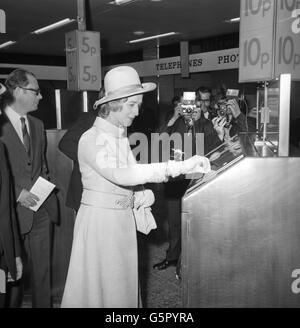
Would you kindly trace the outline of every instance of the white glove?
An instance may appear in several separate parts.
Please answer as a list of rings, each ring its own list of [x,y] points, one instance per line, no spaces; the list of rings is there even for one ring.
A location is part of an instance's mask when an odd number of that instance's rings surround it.
[[[182,174],[197,173],[208,173],[211,169],[209,159],[204,156],[203,156],[196,155],[184,161],[183,162],[183,170]]]
[[[147,189],[139,191],[138,191],[134,193],[134,208],[137,209],[142,206],[145,207],[149,207],[154,203],[155,199],[155,197],[152,191],[153,190]]]
[[[208,173],[211,169],[209,159],[203,156],[196,155],[184,161],[168,161],[167,170],[167,175],[174,177],[172,178],[176,177],[181,174],[202,173]]]

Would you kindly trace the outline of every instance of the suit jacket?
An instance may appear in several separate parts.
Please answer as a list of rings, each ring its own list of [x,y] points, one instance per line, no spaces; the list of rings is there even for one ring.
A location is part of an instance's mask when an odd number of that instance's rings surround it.
[[[12,189],[10,178],[4,151],[4,146],[0,141],[0,267],[3,268],[8,269],[14,279],[16,278],[16,274],[15,257],[20,256],[21,252],[20,246],[19,233],[15,214],[13,206]]]
[[[10,121],[5,114],[1,116],[0,138],[5,145],[8,161],[10,171],[14,188],[14,194],[16,201],[23,189],[27,189],[29,191],[40,175],[41,176],[49,180],[48,170],[45,157],[46,139],[43,123],[38,119],[29,115],[27,115],[30,129],[31,154],[30,159],[22,142]],[[17,217],[21,233],[24,234],[29,232],[32,228],[34,212],[31,210],[20,205],[20,203],[16,203],[16,207]],[[53,191],[41,207],[45,208],[51,220],[54,222],[58,222],[58,201]]]
[[[70,179],[66,199],[66,206],[78,211],[80,205],[83,188],[81,179],[81,175],[79,167],[78,158],[78,144],[79,140],[83,133],[92,127],[95,120],[97,116],[97,112],[89,112],[87,113],[83,113],[76,122],[64,135],[60,141],[58,147],[61,152],[62,152],[73,161],[73,168]]]
[[[209,111],[208,114],[208,118],[205,117],[203,111],[201,111],[201,115],[200,119],[204,120],[205,119],[206,119],[210,121],[212,121],[213,118],[217,116],[213,111]]]
[[[252,117],[246,117],[243,113],[239,113],[241,114],[236,118],[233,118],[231,122],[232,127],[231,127],[230,131],[230,135],[231,137],[239,133],[240,132],[255,132],[256,130],[256,119]]]
[[[203,117],[199,117],[201,118],[194,122],[194,132],[197,133],[203,133],[204,135],[204,154],[206,154],[218,146],[222,143],[213,127],[213,125],[211,121]],[[188,130],[183,118],[179,117],[172,126],[168,127],[166,127],[164,131],[168,133],[170,135],[175,132],[180,133],[183,139],[184,133],[188,133]],[[193,139],[193,143],[197,140]],[[195,147],[193,147],[194,151]],[[194,152],[193,155],[195,154]]]
[[[201,116],[194,124],[194,133],[204,133],[204,154],[206,154],[215,148],[222,144],[222,143],[213,127],[213,125],[211,121]],[[170,179],[168,183],[165,186],[165,196],[168,198],[181,198],[184,194],[187,188],[190,181],[188,179],[184,179],[184,176],[180,176],[174,179]],[[166,132],[170,135],[177,132],[181,135],[183,141],[184,133],[188,133],[188,129],[184,120],[183,117],[179,117],[172,126],[165,128],[164,132]],[[192,144],[193,156],[196,152],[196,140],[194,137],[192,140]],[[175,148],[171,146],[170,148]]]

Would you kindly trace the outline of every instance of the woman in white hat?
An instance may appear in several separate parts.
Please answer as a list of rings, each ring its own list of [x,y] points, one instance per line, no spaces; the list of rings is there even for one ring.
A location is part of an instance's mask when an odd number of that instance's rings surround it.
[[[82,176],[83,190],[80,208],[77,215],[74,230],[73,245],[65,288],[61,307],[140,307],[136,229],[140,229],[139,219],[149,218],[150,229],[156,227],[149,208],[154,203],[154,196],[151,190],[137,189],[133,187],[150,182],[164,182],[168,177],[193,172],[206,172],[210,170],[209,162],[205,157],[195,156],[183,162],[168,161],[164,163],[146,164],[137,164],[130,148],[126,133],[126,127],[130,126],[133,120],[138,114],[144,93],[152,91],[157,87],[154,83],[141,83],[137,72],[129,66],[120,66],[109,71],[106,75],[104,80],[105,96],[97,101],[93,107],[101,106],[93,127],[84,133],[79,141],[78,156]]]

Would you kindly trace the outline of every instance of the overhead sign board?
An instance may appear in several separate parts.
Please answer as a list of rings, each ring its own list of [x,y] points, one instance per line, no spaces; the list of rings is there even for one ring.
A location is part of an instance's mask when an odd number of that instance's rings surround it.
[[[210,52],[200,53],[189,55],[189,67],[190,73],[194,73],[211,71],[233,69],[237,69],[239,60],[239,49],[237,48],[223,50]],[[175,57],[171,57],[153,60],[142,61],[140,62],[134,62],[123,64],[134,67],[138,72],[141,77],[147,77],[161,75],[172,75],[181,73],[181,61],[179,56]],[[73,80],[69,80],[68,83],[75,83],[75,78],[78,76],[73,73],[73,70],[69,63],[67,67],[51,66],[24,65],[0,63],[0,78],[6,78],[7,74],[1,74],[1,68],[10,68],[23,67],[33,72],[39,79],[48,80],[66,80],[71,71]],[[108,70],[116,66],[108,66],[102,67],[102,76],[104,76]],[[73,60],[76,66],[76,54],[74,51]],[[70,61],[73,57],[69,56],[66,59]]]
[[[4,10],[0,9],[0,33],[6,33],[6,15]]]
[[[279,0],[277,6],[277,14],[276,35],[275,77],[279,77],[279,74],[290,73],[293,80],[300,80],[300,0]]]
[[[189,65],[189,72],[192,73],[210,71],[219,70],[234,69],[238,68],[239,54],[239,49],[237,48],[223,50],[189,55],[188,63]],[[158,59],[139,62],[135,62],[124,64],[134,67],[138,71],[139,75],[144,77],[151,76],[164,75],[181,74],[181,59],[179,55],[175,57],[171,57]],[[104,67],[104,74],[109,70],[114,67],[120,65],[110,66]]]
[[[274,17],[276,1],[270,0],[241,0],[240,7],[240,41],[239,82],[271,80],[273,76],[273,68],[274,54],[273,50],[274,46]]]
[[[282,74],[290,73],[293,80],[300,80],[300,0],[241,0],[240,5],[240,51],[239,74],[239,82],[264,81],[277,78]]]
[[[66,47],[67,73],[67,82],[68,90],[79,91],[99,91],[101,84],[101,66],[100,43],[100,32],[82,31],[76,30],[66,33],[65,39]]]

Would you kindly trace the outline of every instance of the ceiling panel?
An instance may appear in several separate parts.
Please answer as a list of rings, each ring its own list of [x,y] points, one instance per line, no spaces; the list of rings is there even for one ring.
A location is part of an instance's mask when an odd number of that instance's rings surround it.
[[[87,26],[89,30],[100,31],[101,35],[101,43],[103,55],[108,55],[142,49],[156,47],[156,41],[149,41],[133,45],[127,44],[128,40],[174,31],[180,34],[159,40],[161,45],[180,42],[182,40],[193,40],[213,36],[239,32],[239,23],[230,24],[223,21],[227,19],[239,16],[239,0],[163,0],[159,2],[154,2],[150,0],[137,0],[122,6],[109,5],[110,0],[86,0],[87,16]],[[0,8],[6,11],[7,25],[7,34],[0,34],[0,44],[9,40],[18,40],[17,44],[4,49],[0,49],[0,52],[64,56],[65,52],[64,37],[66,32],[77,29],[76,21],[67,26],[36,36],[29,33],[32,31],[68,17],[77,19],[77,0],[1,0]],[[142,30],[146,32],[143,36],[137,37],[132,33],[137,30]]]

